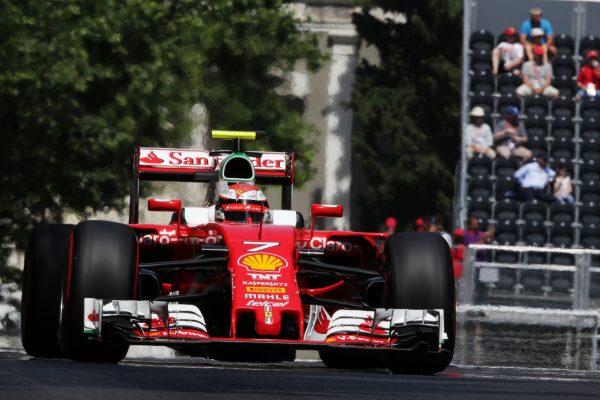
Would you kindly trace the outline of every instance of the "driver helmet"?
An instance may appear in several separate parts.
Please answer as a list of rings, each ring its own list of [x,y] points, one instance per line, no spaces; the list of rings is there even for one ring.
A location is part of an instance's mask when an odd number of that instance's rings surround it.
[[[251,182],[231,182],[221,181],[218,185],[218,195],[215,206],[215,221],[227,221],[245,223],[259,223],[263,217],[264,213],[269,209],[268,201],[260,188]]]

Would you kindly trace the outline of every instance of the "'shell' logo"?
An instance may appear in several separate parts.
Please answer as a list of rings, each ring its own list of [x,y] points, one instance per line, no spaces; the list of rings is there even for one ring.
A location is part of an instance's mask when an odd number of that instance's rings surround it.
[[[150,151],[147,156],[148,157],[144,157],[140,158],[140,161],[145,163],[156,164],[160,164],[164,162],[164,160],[160,158],[152,151]]]
[[[281,257],[273,254],[263,253],[254,253],[245,255],[239,258],[238,263],[246,267],[250,270],[261,271],[274,272],[278,271],[282,268],[287,266],[287,261]]]

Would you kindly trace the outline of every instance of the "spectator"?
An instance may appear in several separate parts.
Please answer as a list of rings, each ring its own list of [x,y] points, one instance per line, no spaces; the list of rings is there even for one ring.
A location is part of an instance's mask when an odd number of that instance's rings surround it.
[[[473,244],[492,244],[494,236],[494,229],[493,225],[489,224],[487,229],[485,232],[480,230],[479,220],[475,216],[471,216],[468,221],[467,231],[465,232],[464,239],[464,244],[467,246]],[[479,250],[476,251],[475,259],[478,261],[489,261],[490,255],[489,250]]]
[[[464,235],[464,229],[460,228],[456,228],[452,233],[452,239],[453,245],[451,249],[451,254],[453,262],[453,267],[455,281],[461,277],[463,269],[463,263],[465,254]]]
[[[493,69],[494,75],[504,72],[510,72],[519,76],[524,56],[524,50],[522,45],[517,40],[517,33],[514,27],[509,27],[505,29],[504,34],[505,40],[498,44],[492,53]]]
[[[484,122],[485,111],[480,107],[475,107],[470,111],[471,122],[466,129],[466,150],[468,159],[472,158],[474,154],[484,154],[491,159],[495,158],[496,154],[492,148],[494,139],[490,126]]]
[[[473,244],[482,243],[483,239],[483,232],[479,228],[479,223],[478,218],[474,216],[470,216],[468,221],[467,228],[466,232],[464,232],[464,239],[463,241],[466,246]]]
[[[452,246],[452,237],[448,233],[443,230],[443,224],[440,217],[433,216],[429,216],[425,221],[425,225],[426,231],[440,234],[447,242],[449,246]]]
[[[460,228],[456,228],[452,233],[452,239],[454,246],[459,246],[464,244],[464,233],[465,235],[464,229]]]
[[[542,17],[542,9],[535,7],[530,10],[530,19],[524,21],[521,26],[520,33],[520,41],[523,47],[526,49],[529,60],[532,60],[532,55],[527,51],[528,45],[533,42],[533,31],[536,27],[542,30],[541,44],[545,45],[549,53],[553,56],[556,54],[556,48],[554,44],[554,32],[551,23],[546,19]]]
[[[543,30],[540,28],[534,28],[532,31],[532,38],[531,43],[528,42],[525,48],[525,52],[529,61],[534,59],[533,49],[537,47],[541,47],[543,51],[543,57],[544,63],[548,62],[548,51],[547,47],[543,42]]]
[[[426,231],[424,224],[424,221],[422,217],[418,217],[415,221],[413,225],[413,231],[418,232],[422,232]]]
[[[600,96],[600,63],[598,60],[598,52],[594,50],[591,50],[586,53],[587,58],[586,63],[581,68],[577,78],[577,82],[578,90],[576,95],[576,99],[579,100],[583,97],[588,96],[592,97],[596,96]]]
[[[553,180],[556,174],[547,164],[547,157],[544,152],[540,152],[537,156],[536,161],[524,165],[513,174],[520,187],[519,194],[524,200],[537,199],[549,203],[555,201],[555,197],[545,190],[547,184]]]
[[[550,98],[555,98],[559,94],[558,90],[551,85],[553,77],[553,70],[551,64],[544,62],[544,49],[540,46],[535,46],[533,49],[533,55],[534,59],[526,62],[522,67],[523,84],[517,88],[517,94],[521,97],[525,97],[537,94],[542,94]]]
[[[495,229],[494,225],[490,224],[488,224],[487,230],[483,233],[482,242],[484,244],[491,244],[494,242],[495,238]]]
[[[396,230],[397,225],[397,221],[395,217],[391,216],[390,216],[386,218],[385,222],[386,228],[386,232],[389,234],[393,234]]]
[[[573,189],[571,178],[567,169],[565,165],[561,164],[557,169],[556,176],[552,184],[553,192],[555,199],[562,204],[568,203],[572,205],[574,204]]]
[[[527,135],[523,123],[518,119],[519,111],[516,106],[508,106],[504,108],[503,118],[498,121],[495,128],[495,138],[497,145],[496,150],[499,155],[503,157],[507,157],[513,155],[522,159],[528,159],[532,157],[532,152],[523,145],[527,142]]]

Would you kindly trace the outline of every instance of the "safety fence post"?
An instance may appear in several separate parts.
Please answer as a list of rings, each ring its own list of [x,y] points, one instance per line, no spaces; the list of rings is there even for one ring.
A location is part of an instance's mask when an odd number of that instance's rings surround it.
[[[575,255],[575,264],[576,268],[574,276],[573,310],[581,310],[589,307],[590,270],[591,256],[589,253],[582,252]]]
[[[459,282],[458,301],[461,304],[474,304],[474,292],[476,281],[475,262],[476,250],[470,246],[467,246],[466,253],[463,263],[463,272],[462,277]]]

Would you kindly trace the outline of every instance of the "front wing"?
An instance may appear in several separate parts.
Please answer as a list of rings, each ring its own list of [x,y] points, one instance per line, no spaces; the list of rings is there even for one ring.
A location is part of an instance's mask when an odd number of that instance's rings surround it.
[[[242,343],[284,345],[308,349],[318,349],[326,347],[343,347],[400,350],[414,350],[425,347],[429,351],[439,352],[448,336],[445,332],[443,310],[376,309],[372,311],[358,310],[339,310],[329,315],[323,306],[311,305],[306,330],[301,340],[284,340],[280,339],[211,337],[204,317],[199,309],[193,305],[159,301],[107,300],[86,298],[84,304],[84,332],[93,340],[108,340],[110,335],[117,334],[132,344],[161,345],[193,345],[208,348],[211,344]]]

